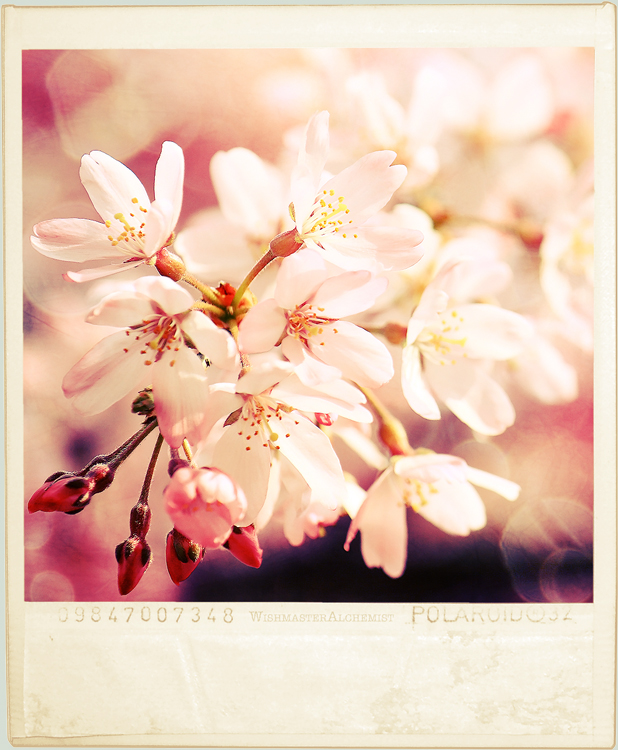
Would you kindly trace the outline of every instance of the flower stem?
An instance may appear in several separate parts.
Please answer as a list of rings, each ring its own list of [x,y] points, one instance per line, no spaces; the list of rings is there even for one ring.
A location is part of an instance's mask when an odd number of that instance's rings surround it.
[[[225,311],[222,307],[199,300],[193,304],[192,309],[200,310],[208,313],[217,317],[221,318],[225,315]]]
[[[392,455],[412,455],[414,452],[409,443],[406,432],[402,424],[384,405],[377,397],[374,392],[369,389],[356,384],[356,386],[365,396],[377,417],[380,424],[378,428],[378,434],[380,438]]]
[[[139,445],[157,426],[157,421],[155,417],[150,417],[138,431],[114,451],[109,454],[94,457],[83,469],[82,473],[86,471],[96,464],[107,464],[111,470],[115,470]]]
[[[247,275],[238,288],[232,301],[231,307],[236,310],[244,294],[251,283],[264,268],[273,260],[277,257],[270,248],[261,256],[261,257]]]
[[[195,277],[186,271],[183,275],[181,280],[199,290],[203,297],[208,300],[219,309],[222,309],[220,299],[215,290],[211,287],[204,284]]]
[[[138,504],[147,504],[149,492],[156,465],[164,439],[161,433],[159,433],[149,464],[144,481],[138,502]]]

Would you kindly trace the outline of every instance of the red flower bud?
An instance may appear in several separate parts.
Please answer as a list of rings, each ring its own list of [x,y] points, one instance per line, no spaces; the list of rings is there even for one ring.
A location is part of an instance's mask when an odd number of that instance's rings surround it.
[[[300,239],[296,228],[278,234],[271,242],[269,247],[272,254],[278,257],[287,257],[298,251],[303,246],[303,241]]]
[[[204,557],[205,551],[199,544],[189,539],[175,529],[172,529],[167,536],[166,551],[166,559],[167,567],[170,577],[174,583],[178,585],[189,577]]]
[[[47,482],[33,494],[28,503],[28,509],[31,514],[37,511],[51,512],[56,511],[74,514],[83,510],[90,501],[94,484],[93,480],[83,477],[79,477],[72,474],[65,474],[54,480]]]
[[[174,281],[178,281],[182,279],[186,271],[185,265],[182,259],[166,247],[164,247],[157,252],[155,266],[160,275],[170,278]],[[173,241],[173,237],[169,237],[169,242]]]
[[[126,540],[118,545],[115,550],[115,555],[119,566],[118,573],[118,587],[121,595],[126,595],[132,591],[137,585],[150,563],[152,558],[150,548],[145,539],[132,535]]]
[[[227,548],[236,558],[246,565],[257,568],[261,567],[263,553],[258,540],[254,525],[252,524],[245,527],[239,527],[233,526],[231,535],[223,546]]]
[[[114,471],[106,464],[95,464],[89,468],[85,476],[80,476],[73,473],[57,472],[49,477],[45,484],[34,493],[28,502],[28,509],[31,514],[37,511],[51,512],[58,511],[73,514],[80,512],[88,505],[93,495],[103,491],[110,485],[114,477]]]

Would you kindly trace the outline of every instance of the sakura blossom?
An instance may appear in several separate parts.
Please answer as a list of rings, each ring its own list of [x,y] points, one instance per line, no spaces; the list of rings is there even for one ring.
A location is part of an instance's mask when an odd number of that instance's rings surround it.
[[[342,375],[362,385],[378,386],[391,379],[394,373],[391,356],[384,345],[370,333],[339,318],[367,310],[387,285],[386,278],[374,278],[369,271],[350,272],[330,277],[325,263],[318,253],[306,248],[281,261],[274,298],[263,300],[249,310],[241,323],[239,343],[241,350],[250,353],[268,351],[280,343],[283,355],[297,366],[296,373],[308,386]]]
[[[387,575],[396,578],[403,574],[407,556],[408,530],[406,509],[410,508],[447,534],[465,536],[486,526],[486,513],[484,504],[472,484],[492,490],[508,500],[516,500],[521,490],[518,485],[506,479],[469,467],[463,460],[453,456],[419,452],[417,455],[396,457],[368,491],[364,501],[350,525],[345,544],[346,551],[360,530],[363,559],[368,567],[381,567]]]
[[[108,296],[88,314],[87,321],[92,324],[123,328],[98,342],[65,376],[62,386],[65,394],[83,414],[98,414],[132,391],[151,385],[159,424],[171,447],[178,447],[185,438],[195,441],[199,439],[200,426],[205,418],[203,403],[208,391],[209,368],[199,353],[223,371],[233,372],[237,366],[238,356],[229,333],[219,328],[198,310],[192,309],[194,300],[188,292],[166,278],[144,277],[134,283],[133,291],[119,292]]]
[[[489,304],[467,304],[450,307],[448,294],[442,289],[443,281],[458,267],[455,262],[444,266],[436,277],[426,288],[408,324],[406,342],[403,350],[402,385],[404,395],[412,410],[426,419],[437,420],[442,415],[433,393],[460,419],[478,432],[487,435],[498,435],[514,423],[515,410],[506,392],[487,370],[492,361],[511,359],[521,352],[526,338],[531,335],[530,324],[519,314]]]
[[[394,151],[377,151],[363,157],[337,175],[325,181],[322,177],[328,155],[329,141],[328,127],[329,113],[324,111],[315,115],[309,122],[292,179],[291,191],[294,219],[296,226],[294,241],[322,254],[327,261],[347,270],[405,268],[414,264],[422,256],[414,249],[423,240],[420,231],[368,225],[367,220],[385,206],[405,178],[406,168],[402,165],[392,165],[397,155]]]
[[[48,257],[72,262],[115,261],[110,265],[68,272],[67,277],[73,281],[82,282],[121,272],[145,263],[153,264],[159,251],[173,243],[175,227],[181,211],[183,192],[184,160],[182,149],[172,141],[166,141],[162,147],[155,173],[155,200],[151,203],[145,188],[135,174],[119,161],[101,151],[93,151],[81,158],[80,179],[103,223],[85,219],[56,219],[38,223],[34,228],[31,242],[35,249]]]

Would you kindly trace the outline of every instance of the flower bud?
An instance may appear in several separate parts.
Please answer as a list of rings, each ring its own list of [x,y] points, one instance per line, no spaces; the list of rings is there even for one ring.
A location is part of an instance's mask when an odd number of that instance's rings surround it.
[[[169,484],[164,491],[167,511],[174,523],[175,528],[188,538],[193,540],[206,549],[215,549],[224,543],[232,531],[232,526],[244,517],[248,505],[243,491],[226,473],[214,468],[202,468],[180,467],[174,473]]]
[[[64,474],[52,481],[48,481],[32,495],[27,506],[30,513],[38,511],[49,512],[57,511],[74,514],[83,510],[90,501],[94,484],[92,480],[72,474]]]
[[[189,577],[203,558],[205,551],[199,544],[187,538],[176,529],[172,529],[167,535],[166,550],[166,559],[167,567],[170,577],[174,583],[178,585]]]
[[[114,471],[106,464],[95,464],[82,470],[83,476],[70,472],[56,472],[49,477],[43,486],[36,491],[29,500],[28,509],[31,514],[37,511],[52,512],[57,511],[69,514],[75,514],[83,510],[89,503],[93,495],[103,491],[110,485],[114,477]]]
[[[246,565],[257,568],[261,567],[263,553],[258,540],[254,525],[244,527],[233,526],[231,534],[223,546],[227,548],[236,558]]]
[[[118,573],[118,587],[121,595],[126,595],[132,591],[137,585],[151,561],[152,557],[150,548],[146,540],[135,535],[132,535],[126,540],[118,545],[115,550],[115,555],[119,566]]]
[[[133,400],[131,408],[132,413],[138,414],[144,416],[149,416],[153,414],[155,409],[155,405],[151,387],[138,392],[138,396]]]
[[[400,345],[405,343],[407,335],[407,327],[395,322],[390,322],[385,325],[381,332],[389,342],[395,345]]]
[[[287,257],[298,251],[303,246],[303,241],[300,239],[296,228],[281,233],[271,240],[269,248],[273,255],[277,257]]]
[[[181,258],[171,251],[165,246],[157,252],[155,266],[160,275],[167,277],[175,281],[181,280],[186,272],[186,268],[184,263]]]

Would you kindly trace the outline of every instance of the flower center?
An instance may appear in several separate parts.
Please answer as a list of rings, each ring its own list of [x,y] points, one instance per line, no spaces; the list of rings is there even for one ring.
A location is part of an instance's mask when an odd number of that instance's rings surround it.
[[[334,189],[329,191],[323,190],[314,203],[311,213],[304,225],[302,236],[319,235],[342,232],[341,237],[348,238],[348,234],[343,232],[347,229],[347,225],[353,224],[352,220],[347,217],[350,211],[344,201],[344,196],[335,197]]]
[[[257,444],[262,446],[280,450],[280,446],[276,442],[280,440],[280,436],[273,425],[278,429],[277,422],[282,420],[281,412],[287,412],[291,409],[267,397],[247,396],[238,423],[239,428],[238,435],[243,436],[247,442],[244,450],[248,451]],[[284,438],[289,438],[290,434],[286,433]]]
[[[113,218],[120,224],[121,231],[115,236],[112,234],[108,235],[108,239],[114,247],[120,244],[124,247],[123,243],[127,243],[126,250],[135,249],[136,242],[140,250],[143,246],[145,237],[145,221],[140,220],[146,216],[141,217],[139,213],[147,214],[149,209],[140,206],[138,198],[133,197],[132,202],[136,206],[135,211],[141,213],[129,212],[129,221],[122,212],[116,213]],[[106,220],[105,224],[107,228],[111,228],[112,224],[111,220]]]
[[[143,348],[139,351],[144,357],[144,364],[148,366],[160,360],[166,352],[178,352],[184,340],[181,330],[173,318],[156,315],[143,320],[142,323],[132,326],[125,332],[128,337],[133,331],[135,335],[135,340],[140,342]],[[172,359],[169,364],[173,367],[176,359]],[[128,353],[129,348],[124,348],[123,352]]]
[[[421,332],[416,342],[422,353],[429,361],[442,365],[450,364],[454,365],[459,357],[468,357],[466,350],[465,352],[466,337],[457,338],[456,333],[459,329],[459,325],[464,319],[453,309],[450,313],[450,318],[445,315],[441,316],[439,324],[436,328],[428,327]]]
[[[405,505],[411,508],[416,512],[429,503],[427,493],[432,494],[438,494],[438,489],[431,483],[423,482],[419,480],[406,477],[404,480],[403,494],[403,498]]]
[[[293,311],[288,311],[286,314],[288,322],[286,329],[287,335],[291,336],[307,344],[310,337],[323,333],[323,326],[334,322],[334,320],[316,314],[312,312],[312,304],[306,308],[298,307]],[[318,308],[318,312],[322,312],[325,308]]]

